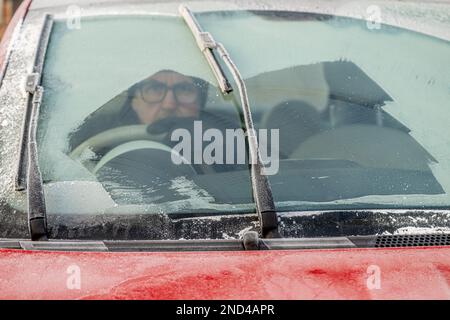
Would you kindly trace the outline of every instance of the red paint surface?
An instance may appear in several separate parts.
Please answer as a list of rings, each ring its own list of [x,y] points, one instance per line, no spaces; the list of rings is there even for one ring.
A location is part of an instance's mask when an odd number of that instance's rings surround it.
[[[0,44],[0,70],[3,70],[5,67],[4,63],[6,63],[5,59],[8,53],[8,49],[11,38],[14,30],[19,21],[24,18],[26,14],[31,3],[31,0],[24,0],[21,4],[17,9],[7,27],[2,37]]]
[[[313,250],[269,251],[150,253],[35,252],[16,250],[0,250],[0,298],[5,299],[283,299],[450,299],[450,247],[423,248],[378,249]],[[381,273],[380,289],[369,289],[367,285],[368,269],[372,265],[379,266]],[[73,264],[80,268],[81,289],[68,289],[67,282],[70,276],[66,271]]]

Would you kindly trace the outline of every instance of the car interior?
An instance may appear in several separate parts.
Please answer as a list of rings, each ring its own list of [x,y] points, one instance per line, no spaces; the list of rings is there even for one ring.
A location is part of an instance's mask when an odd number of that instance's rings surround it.
[[[436,194],[444,192],[430,170],[429,164],[435,160],[409,133],[409,129],[383,110],[383,105],[393,99],[353,63],[348,61],[334,61],[290,68],[261,74],[246,80],[253,119],[257,129],[279,129],[279,172],[269,177],[275,198],[279,201],[297,200],[322,202],[368,195],[417,194]],[[164,120],[160,125],[126,127],[107,130],[74,149],[70,156],[83,159],[81,151],[88,149],[96,151],[105,147],[101,157],[88,158],[83,164],[92,172],[117,203],[172,201],[185,197],[174,192],[171,181],[180,176],[186,177],[205,190],[219,203],[252,203],[252,196],[248,162],[239,165],[221,164],[175,164],[171,161],[173,142],[168,140],[170,129],[185,128],[192,131],[193,118]],[[237,93],[223,98],[215,88],[210,88],[206,105],[198,120],[202,120],[204,128],[231,129],[244,128]],[[105,119],[118,108],[125,97],[122,93],[95,112],[100,119]],[[139,197],[134,196],[138,190]]]

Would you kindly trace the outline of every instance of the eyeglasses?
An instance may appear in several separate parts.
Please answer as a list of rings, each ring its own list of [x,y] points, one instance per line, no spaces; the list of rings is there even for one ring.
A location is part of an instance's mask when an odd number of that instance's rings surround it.
[[[199,90],[195,84],[188,82],[179,82],[172,86],[169,86],[162,82],[154,80],[149,80],[139,85],[138,90],[143,100],[148,103],[158,103],[164,100],[169,90],[172,90],[177,103],[185,104],[194,103],[198,99]]]

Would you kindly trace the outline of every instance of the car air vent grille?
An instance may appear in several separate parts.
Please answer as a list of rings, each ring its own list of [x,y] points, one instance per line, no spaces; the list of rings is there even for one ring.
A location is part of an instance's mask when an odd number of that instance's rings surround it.
[[[414,235],[385,235],[376,237],[375,247],[383,248],[384,247],[402,247],[425,246],[441,246],[450,245],[450,234],[418,234]]]

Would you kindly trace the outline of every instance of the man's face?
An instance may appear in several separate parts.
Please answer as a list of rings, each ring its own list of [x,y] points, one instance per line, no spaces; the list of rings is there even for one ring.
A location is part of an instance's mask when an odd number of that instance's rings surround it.
[[[150,124],[160,119],[168,117],[197,117],[200,111],[199,100],[199,90],[191,78],[175,72],[169,71],[163,71],[157,73],[143,81],[133,98],[131,104],[139,119],[142,124]]]

